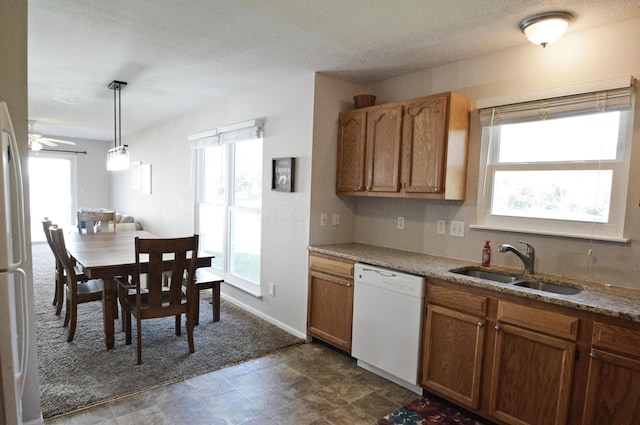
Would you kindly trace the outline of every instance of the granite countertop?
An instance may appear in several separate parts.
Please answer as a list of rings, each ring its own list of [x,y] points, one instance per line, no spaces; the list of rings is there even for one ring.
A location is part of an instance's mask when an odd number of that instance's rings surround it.
[[[528,298],[540,301],[633,321],[640,322],[640,290],[578,280],[570,278],[545,274],[537,274],[527,278],[551,283],[560,282],[564,285],[582,288],[583,291],[575,295],[563,295],[514,286],[509,283],[501,283],[450,272],[451,269],[479,266],[479,263],[388,248],[358,243],[344,243],[342,244],[318,245],[308,247],[309,251],[329,255],[427,277],[431,277]],[[522,270],[504,267],[492,267],[488,269],[521,275]]]

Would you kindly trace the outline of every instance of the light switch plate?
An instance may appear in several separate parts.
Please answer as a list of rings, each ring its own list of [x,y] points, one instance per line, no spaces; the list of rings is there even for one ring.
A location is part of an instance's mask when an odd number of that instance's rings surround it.
[[[398,217],[397,220],[397,229],[402,230],[404,229],[404,217]]]
[[[440,234],[445,234],[446,230],[446,221],[444,220],[438,220],[437,223],[437,233]]]

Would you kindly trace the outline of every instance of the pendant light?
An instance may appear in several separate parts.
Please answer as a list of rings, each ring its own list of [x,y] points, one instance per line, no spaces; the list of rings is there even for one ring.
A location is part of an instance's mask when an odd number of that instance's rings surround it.
[[[114,147],[108,151],[107,160],[107,171],[114,171],[129,170],[129,153],[127,145],[122,145],[121,130],[121,90],[128,84],[125,82],[114,80],[108,86],[114,93]]]
[[[562,36],[573,19],[573,15],[567,12],[559,11],[557,12],[550,12],[538,14],[525,19],[520,22],[519,26],[522,31],[533,44],[541,45],[543,48],[561,38]]]

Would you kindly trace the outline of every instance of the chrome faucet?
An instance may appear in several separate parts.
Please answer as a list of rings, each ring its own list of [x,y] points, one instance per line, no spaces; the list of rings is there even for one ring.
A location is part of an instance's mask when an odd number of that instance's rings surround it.
[[[517,249],[513,246],[508,244],[503,244],[498,247],[498,252],[506,252],[511,251],[520,258],[524,265],[524,274],[529,275],[534,275],[534,270],[535,250],[532,245],[524,241],[521,240],[517,241],[526,245],[526,251],[524,255]]]

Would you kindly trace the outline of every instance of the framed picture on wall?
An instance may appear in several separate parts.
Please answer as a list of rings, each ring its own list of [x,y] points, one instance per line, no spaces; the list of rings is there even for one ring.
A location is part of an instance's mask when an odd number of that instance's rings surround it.
[[[276,158],[272,160],[272,190],[283,192],[294,192],[295,161],[295,158]]]

